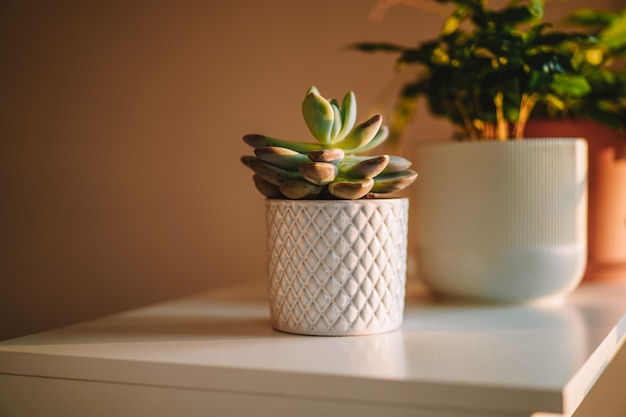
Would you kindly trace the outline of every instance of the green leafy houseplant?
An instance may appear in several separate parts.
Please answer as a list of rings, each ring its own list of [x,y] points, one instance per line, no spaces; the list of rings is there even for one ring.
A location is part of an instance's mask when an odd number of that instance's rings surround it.
[[[626,127],[626,9],[619,11],[580,9],[575,11],[566,18],[566,25],[594,36],[594,41],[575,51],[573,59],[578,74],[584,77],[590,87],[590,92],[582,96],[564,94],[560,96],[552,95],[538,106],[536,116],[544,118],[564,118],[593,120],[616,130],[624,131]]]
[[[459,139],[494,139],[523,138],[526,124],[537,103],[545,102],[553,96],[583,97],[592,90],[585,76],[578,71],[574,58],[576,50],[582,45],[593,42],[593,37],[587,34],[552,30],[550,24],[543,21],[543,0],[513,0],[497,11],[489,9],[485,0],[435,0],[453,6],[451,13],[446,17],[438,37],[411,47],[379,42],[365,42],[354,45],[359,50],[369,52],[390,52],[398,55],[397,67],[417,66],[420,70],[415,78],[404,86],[391,123],[393,139],[397,140],[414,114],[417,100],[422,96],[426,99],[429,110],[436,116],[447,118],[454,126]]]
[[[254,154],[241,157],[242,162],[254,172],[254,181],[257,188],[265,197],[276,199],[342,199],[351,200],[399,191],[411,184],[417,177],[417,173],[409,169],[411,163],[403,157],[385,155],[373,156],[357,155],[370,151],[385,141],[388,135],[388,128],[382,124],[382,116],[376,115],[356,126],[357,112],[356,98],[353,92],[348,92],[340,104],[337,100],[324,98],[315,87],[310,87],[302,104],[302,113],[308,128],[317,142],[293,142],[258,134],[244,135],[244,141],[254,148]]]

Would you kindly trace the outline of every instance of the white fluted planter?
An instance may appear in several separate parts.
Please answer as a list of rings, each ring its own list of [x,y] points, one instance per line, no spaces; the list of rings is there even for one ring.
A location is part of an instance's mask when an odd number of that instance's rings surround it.
[[[403,319],[406,277],[408,213],[408,198],[391,199],[382,199],[305,201],[268,199],[266,204],[268,262],[268,291],[272,324],[275,329],[286,332],[310,335],[336,336],[373,334],[391,331],[400,327]]]
[[[420,180],[415,185],[416,245],[419,275],[434,292],[444,296],[477,299],[495,302],[523,303],[567,294],[580,283],[586,264],[587,162],[587,145],[584,139],[535,139],[503,142],[428,142],[418,145],[413,163],[420,172]]]

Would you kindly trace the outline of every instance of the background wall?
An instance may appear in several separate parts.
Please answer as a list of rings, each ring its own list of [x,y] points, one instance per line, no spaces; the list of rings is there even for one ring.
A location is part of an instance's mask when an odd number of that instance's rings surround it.
[[[376,0],[160,1],[3,0],[0,9],[0,340],[213,287],[265,280],[263,199],[252,186],[251,175],[237,159],[250,151],[240,138],[247,133],[265,133],[288,138],[307,136],[299,105],[308,87],[314,84],[327,96],[341,98],[348,89],[356,91],[362,121],[385,96],[384,91],[393,84],[393,56],[366,55],[346,50],[345,45],[356,41],[385,40],[409,44],[436,34],[442,21],[428,13],[403,6],[394,7],[380,23],[367,17]],[[421,114],[412,136],[422,139],[449,135],[449,126]],[[555,16],[585,4],[585,0],[549,5],[548,13]],[[594,6],[617,5],[622,0],[597,0]]]

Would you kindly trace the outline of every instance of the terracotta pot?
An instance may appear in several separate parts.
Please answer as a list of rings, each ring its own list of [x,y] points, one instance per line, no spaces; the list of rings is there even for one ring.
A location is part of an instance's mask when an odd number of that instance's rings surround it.
[[[589,165],[588,192],[588,260],[584,280],[626,280],[626,158],[623,151],[626,147],[626,135],[594,122],[583,120],[537,120],[529,123],[526,129],[526,137],[552,137],[575,136],[585,138],[588,142]]]

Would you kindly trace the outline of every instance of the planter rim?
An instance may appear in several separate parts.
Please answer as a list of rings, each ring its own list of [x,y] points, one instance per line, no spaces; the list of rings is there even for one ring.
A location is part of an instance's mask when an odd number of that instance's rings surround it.
[[[511,147],[520,146],[545,146],[559,144],[564,144],[587,143],[586,139],[582,137],[534,137],[532,138],[525,138],[517,140],[513,139],[509,139],[504,141],[494,140],[455,140],[451,139],[441,140],[421,140],[416,142],[416,146],[420,147],[425,146],[437,146],[460,147],[474,147],[478,146],[487,147],[507,146]]]
[[[278,204],[318,203],[328,205],[333,204],[337,205],[358,203],[363,204],[376,204],[386,202],[390,202],[406,200],[410,198],[399,196],[397,197],[387,197],[367,198],[363,198],[354,200],[334,199],[290,199],[266,198],[265,200],[267,204],[273,203]]]
[[[549,123],[560,124],[591,125],[604,127],[610,130],[619,131],[621,130],[592,119],[581,117],[559,117],[555,118],[551,117],[536,117],[530,119],[526,124],[542,124]]]

